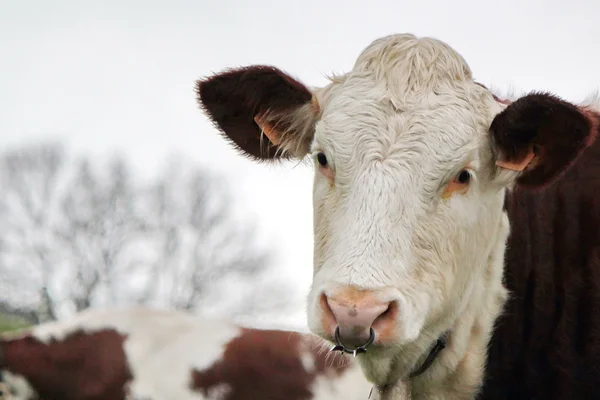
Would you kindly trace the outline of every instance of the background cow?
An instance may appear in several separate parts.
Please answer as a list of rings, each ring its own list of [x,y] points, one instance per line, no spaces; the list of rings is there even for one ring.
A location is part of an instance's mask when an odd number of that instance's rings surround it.
[[[226,400],[291,400],[366,399],[371,388],[358,367],[348,358],[334,357],[322,347],[322,342],[309,334],[278,330],[249,329],[224,321],[202,318],[183,313],[142,308],[114,309],[89,309],[66,321],[41,324],[26,330],[3,335],[0,345],[0,366],[5,384],[12,393],[11,400],[37,399],[35,392],[44,400],[193,400],[205,399]]]
[[[404,34],[378,38],[359,55],[351,72],[333,77],[325,88],[310,88],[276,67],[257,66],[228,70],[197,82],[200,104],[222,133],[246,155],[258,160],[301,159],[308,155],[315,166],[313,198],[314,208],[314,277],[307,304],[310,330],[332,342],[336,328],[348,348],[367,342],[372,329],[376,336],[375,344],[359,360],[368,379],[377,384],[383,397],[406,384],[414,399],[472,399],[485,382],[482,398],[588,399],[600,397],[600,318],[594,310],[600,299],[600,169],[599,144],[595,143],[600,117],[593,107],[575,105],[547,93],[531,93],[512,102],[499,101],[490,91],[473,80],[471,69],[460,54],[440,40]],[[487,350],[497,322],[488,358]]]

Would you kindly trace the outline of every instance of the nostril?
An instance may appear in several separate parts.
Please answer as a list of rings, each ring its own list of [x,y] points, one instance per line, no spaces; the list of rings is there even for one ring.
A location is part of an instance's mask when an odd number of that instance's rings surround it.
[[[387,309],[378,317],[378,319],[382,319],[386,317],[386,315],[388,315],[391,311],[391,305],[392,304],[388,305]]]
[[[385,311],[378,316],[374,321],[372,325],[373,329],[383,328],[387,325],[395,320],[397,316],[398,312],[398,303],[395,301],[391,301]]]
[[[320,306],[323,312],[323,320],[326,325],[326,329],[335,329],[335,325],[337,324],[335,315],[329,303],[328,298],[324,292],[321,296],[319,300]],[[333,324],[333,327],[329,326]]]

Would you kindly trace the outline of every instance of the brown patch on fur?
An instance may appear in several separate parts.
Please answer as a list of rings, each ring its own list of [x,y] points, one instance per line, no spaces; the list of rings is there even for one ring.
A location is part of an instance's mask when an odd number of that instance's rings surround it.
[[[342,374],[348,366],[348,361],[340,357],[335,357],[310,343],[307,336],[299,333],[273,330],[265,330],[243,329],[241,335],[232,340],[226,345],[222,358],[203,371],[192,370],[192,388],[206,395],[223,384],[228,389],[222,400],[253,400],[258,399],[281,400],[308,400],[314,398],[310,387],[319,375],[330,375],[330,380]],[[308,371],[304,368],[301,357],[306,350],[313,355],[315,361],[314,369]]]
[[[479,398],[485,400],[516,399],[554,399],[563,400],[600,398],[600,281],[600,142],[596,141],[584,151],[574,165],[553,183],[537,191],[532,191],[518,186],[506,196],[505,206],[511,222],[511,232],[507,244],[504,279],[510,295],[503,314],[498,320],[489,349],[483,394]],[[561,115],[560,106],[555,116]],[[582,127],[591,125],[581,122]]]
[[[578,107],[550,94],[542,93],[532,93],[518,99],[496,116],[490,127],[493,148],[498,154],[499,160],[519,165],[530,153],[532,149],[536,157],[535,164],[531,164],[517,179],[518,185],[530,187],[544,187],[560,177],[576,160],[584,149],[594,141],[597,135],[598,115]]]
[[[126,337],[113,330],[108,329],[94,332],[77,331],[60,340],[54,340],[46,344],[31,336],[7,339],[0,342],[0,368],[25,377],[29,383],[43,400],[125,400],[125,385],[132,377],[128,367],[123,344]]]
[[[272,160],[276,158],[287,158],[298,155],[282,151],[290,146],[299,153],[306,152],[310,141],[309,132],[312,133],[312,126],[318,112],[318,104],[309,89],[300,82],[284,72],[272,66],[257,65],[241,68],[228,70],[196,82],[197,100],[204,111],[223,135],[245,154],[256,160]],[[261,122],[270,127],[274,138],[282,144],[276,144],[261,134],[261,129],[254,119],[260,115]]]

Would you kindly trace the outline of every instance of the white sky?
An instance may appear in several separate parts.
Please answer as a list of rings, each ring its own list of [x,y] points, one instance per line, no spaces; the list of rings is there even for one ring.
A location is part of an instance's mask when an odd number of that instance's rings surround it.
[[[600,6],[595,0],[559,1],[397,1],[359,1],[316,1],[228,0],[164,1],[0,0],[0,146],[51,138],[64,139],[71,148],[102,157],[114,150],[126,153],[140,173],[149,176],[172,151],[230,177],[242,213],[257,218],[265,238],[279,254],[280,271],[305,294],[311,281],[312,259],[311,168],[305,167],[255,165],[236,154],[219,136],[196,106],[194,80],[225,68],[255,63],[276,65],[314,86],[325,83],[324,74],[349,70],[360,51],[374,39],[387,34],[406,32],[443,39],[458,50],[467,60],[479,82],[505,90],[548,90],[577,102],[600,87],[600,54],[598,50]],[[291,319],[303,323],[303,298],[299,299],[299,313]]]

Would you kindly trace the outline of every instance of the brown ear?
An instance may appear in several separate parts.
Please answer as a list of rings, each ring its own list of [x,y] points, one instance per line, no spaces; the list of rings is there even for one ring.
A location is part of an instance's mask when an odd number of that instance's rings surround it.
[[[279,158],[302,158],[309,150],[319,112],[318,105],[311,92],[305,85],[275,67],[257,65],[241,68],[228,70],[197,81],[196,87],[199,104],[220,131],[241,151],[255,160],[271,160]]]
[[[583,151],[595,140],[598,130],[600,115],[590,110],[579,107],[550,94],[542,93],[533,93],[518,99],[496,116],[490,127],[492,147],[497,158],[496,163],[499,167],[520,172],[516,180],[517,184],[529,187],[541,187],[549,184],[559,177],[574,164]]]

